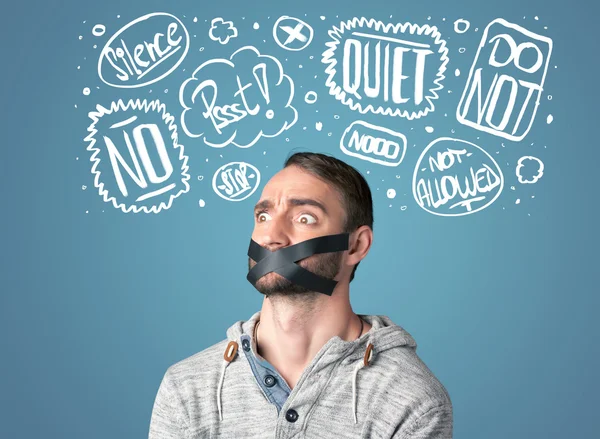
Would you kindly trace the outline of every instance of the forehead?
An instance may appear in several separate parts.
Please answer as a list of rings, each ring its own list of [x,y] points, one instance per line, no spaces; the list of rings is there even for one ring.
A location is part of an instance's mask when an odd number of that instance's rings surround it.
[[[341,208],[339,193],[334,187],[317,177],[301,168],[292,165],[283,169],[273,176],[265,186],[260,200],[270,198],[276,201],[280,198],[296,196],[306,198],[314,198],[322,201],[329,206]]]

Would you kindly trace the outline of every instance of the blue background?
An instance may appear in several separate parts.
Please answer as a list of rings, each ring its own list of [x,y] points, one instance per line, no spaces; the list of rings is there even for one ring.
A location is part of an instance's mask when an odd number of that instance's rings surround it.
[[[264,184],[278,169],[294,147],[331,153],[357,167],[368,178],[375,200],[374,244],[351,286],[351,302],[356,313],[386,315],[416,337],[419,355],[447,388],[453,401],[455,438],[594,438],[598,406],[599,334],[595,319],[599,305],[597,279],[598,150],[597,137],[597,14],[581,1],[361,2],[193,2],[189,1],[75,2],[15,2],[3,5],[1,94],[2,112],[2,287],[0,310],[1,355],[0,438],[146,438],[152,405],[166,367],[224,339],[227,327],[260,309],[262,297],[246,280],[247,248],[253,225],[252,208],[263,187],[239,204],[220,199],[209,186],[215,169],[229,161],[244,160],[260,168]],[[125,214],[103,201],[94,187],[85,137],[90,109],[123,97],[161,98],[176,117],[181,113],[176,91],[189,72],[207,58],[227,55],[247,43],[279,58],[297,86],[298,124],[276,139],[263,139],[250,149],[206,147],[200,139],[180,138],[190,158],[191,191],[177,198],[170,209],[157,214]],[[340,21],[363,15],[385,21],[438,25],[450,48],[448,74],[434,113],[413,122],[372,115],[362,117],[328,95],[320,55],[328,38],[325,31]],[[534,126],[523,142],[509,142],[457,123],[455,110],[484,27],[498,16],[553,38],[554,44],[546,85]],[[497,202],[481,212],[457,218],[434,217],[417,206],[411,195],[412,172],[418,156],[431,140],[448,135],[479,144],[497,159],[505,175],[505,188]],[[107,87],[97,78],[96,63],[104,42],[122,26],[143,14],[166,11],[183,20],[192,38],[190,52],[178,70],[154,85],[128,91]],[[343,130],[356,118],[396,128],[408,136],[409,149],[400,167],[388,169],[342,155],[338,143]],[[283,14],[304,19],[314,27],[315,39],[304,52],[287,52],[272,43],[272,23]],[[534,155],[545,161],[545,174],[536,185],[519,185],[513,169],[521,155]],[[241,35],[224,47],[207,39],[209,21],[218,15],[234,21]],[[472,30],[461,36],[453,33],[452,24],[457,17],[470,20]],[[320,95],[316,105],[308,106],[302,98],[310,88]],[[100,39],[90,34],[95,23],[105,23],[108,32]],[[389,187],[399,194],[392,201],[385,196]],[[313,129],[316,121],[324,122],[321,133]],[[426,124],[436,127],[432,135],[424,131]],[[81,94],[84,87],[93,88],[89,97]],[[552,124],[545,123],[547,114],[555,116]]]

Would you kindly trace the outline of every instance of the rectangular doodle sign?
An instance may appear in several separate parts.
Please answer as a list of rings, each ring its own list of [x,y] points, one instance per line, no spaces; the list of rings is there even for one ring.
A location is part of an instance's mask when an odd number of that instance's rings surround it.
[[[355,157],[359,159],[386,166],[398,166],[402,161],[406,152],[406,137],[401,133],[361,121],[355,121],[344,131],[340,143],[341,150],[347,155]]]
[[[480,43],[463,93],[457,109],[457,120],[462,124],[514,141],[520,141],[527,135],[533,123],[543,88],[552,49],[552,39],[536,34],[502,19],[496,19],[486,27]]]

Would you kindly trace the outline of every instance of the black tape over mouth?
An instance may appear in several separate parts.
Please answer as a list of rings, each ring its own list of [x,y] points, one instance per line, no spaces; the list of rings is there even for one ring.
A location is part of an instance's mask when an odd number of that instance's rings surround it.
[[[348,250],[349,232],[335,235],[328,235],[309,239],[287,247],[281,248],[273,252],[263,247],[251,239],[247,255],[257,263],[248,273],[247,280],[256,288],[256,282],[263,276],[269,273],[274,272],[284,277],[293,283],[304,287],[312,291],[316,291],[331,296],[338,281],[325,278],[311,272],[295,263],[311,255]]]

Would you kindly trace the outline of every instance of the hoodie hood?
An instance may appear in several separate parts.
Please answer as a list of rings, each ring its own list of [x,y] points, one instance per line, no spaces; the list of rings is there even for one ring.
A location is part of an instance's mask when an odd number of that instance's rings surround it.
[[[353,393],[352,402],[352,408],[355,423],[357,423],[356,415],[357,381],[360,377],[359,371],[376,359],[377,354],[392,348],[401,347],[416,349],[417,345],[412,336],[400,326],[391,321],[386,315],[357,315],[372,326],[369,331],[354,341],[346,341],[337,336],[332,337],[320,350],[313,359],[307,368],[311,368],[311,373],[315,373],[333,362],[353,363],[351,376]],[[257,352],[254,330],[257,323],[260,319],[260,310],[248,320],[239,320],[227,329],[227,338],[229,342],[225,351],[217,393],[217,402],[220,419],[222,420],[221,401],[221,387],[227,384],[226,369],[230,362],[244,360],[238,354],[238,348],[242,342],[241,338],[245,335],[250,337],[253,352]]]

